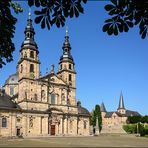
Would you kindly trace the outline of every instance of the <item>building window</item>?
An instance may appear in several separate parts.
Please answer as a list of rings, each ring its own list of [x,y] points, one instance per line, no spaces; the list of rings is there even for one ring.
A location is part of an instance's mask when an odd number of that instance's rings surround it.
[[[55,104],[55,94],[51,94],[51,104]]]
[[[45,97],[45,90],[42,90],[41,93],[41,99],[43,99],[44,101]]]
[[[31,116],[29,119],[29,128],[33,128],[33,118]]]
[[[10,96],[13,96],[14,94],[14,87],[12,86],[10,86]]]
[[[34,74],[34,65],[32,64],[30,64],[30,72],[33,72]]]
[[[22,74],[23,70],[23,65],[21,65],[20,71]]]
[[[34,58],[34,51],[30,51],[30,58]]]
[[[72,129],[73,125],[73,121],[71,119],[70,121],[70,129]]]
[[[62,70],[62,63],[60,66],[60,70]]]
[[[3,117],[5,118],[2,118],[2,127],[5,128],[7,127],[7,118]]]
[[[34,94],[34,100],[37,101],[37,94]]]
[[[87,127],[87,124],[85,120],[84,122],[84,129],[88,128]]]
[[[29,38],[30,37],[30,33],[28,32],[27,31],[26,37]]]
[[[70,71],[72,68],[70,63],[69,66]]]
[[[69,81],[72,81],[72,77],[70,73],[69,76]]]

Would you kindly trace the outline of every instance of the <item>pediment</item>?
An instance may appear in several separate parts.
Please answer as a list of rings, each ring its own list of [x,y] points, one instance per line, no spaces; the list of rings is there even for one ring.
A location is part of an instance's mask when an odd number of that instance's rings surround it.
[[[66,85],[66,83],[59,77],[54,73],[52,73],[48,75],[43,77],[42,79],[43,81],[47,81],[48,83],[49,79],[51,83],[59,84],[64,85]]]

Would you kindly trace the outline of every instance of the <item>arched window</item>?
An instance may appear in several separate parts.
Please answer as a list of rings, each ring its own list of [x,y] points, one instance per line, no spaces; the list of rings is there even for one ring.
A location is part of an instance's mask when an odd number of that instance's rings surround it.
[[[33,72],[34,74],[34,65],[32,64],[30,64],[30,72]]]
[[[33,128],[33,117],[30,117],[29,120],[29,128]]]
[[[60,70],[62,70],[62,63],[60,66]]]
[[[70,73],[69,76],[69,81],[72,81],[72,77]]]
[[[10,86],[10,96],[13,96],[14,94],[14,86]]]
[[[84,122],[84,129],[88,128],[87,127],[87,124],[85,120]]]
[[[34,94],[34,100],[37,101],[37,94]]]
[[[69,68],[71,71],[72,67],[71,64],[69,64]]]
[[[71,119],[70,121],[70,129],[72,129],[73,125],[73,121]]]
[[[61,98],[61,102],[63,105],[65,101],[65,97],[64,93],[62,93]]]
[[[55,104],[55,98],[56,98],[55,94],[51,94],[51,104]]]
[[[41,93],[41,99],[43,99],[44,101],[45,97],[45,90],[42,90]]]
[[[7,119],[8,118],[4,117],[2,119],[2,127],[6,128],[7,126]]]
[[[23,65],[21,65],[20,71],[22,74],[23,70]]]
[[[34,51],[30,51],[30,58],[34,58]]]
[[[29,38],[30,37],[30,33],[28,32],[27,31],[26,37]]]

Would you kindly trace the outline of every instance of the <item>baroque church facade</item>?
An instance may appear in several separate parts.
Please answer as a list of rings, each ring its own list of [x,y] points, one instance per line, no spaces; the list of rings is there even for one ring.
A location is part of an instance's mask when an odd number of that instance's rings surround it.
[[[27,25],[24,32],[25,34],[25,38],[21,46],[20,53],[20,57],[19,61],[17,65],[17,69],[16,73],[10,76],[6,81],[3,87],[0,91],[0,137],[8,137],[23,136],[23,137],[59,135],[89,135],[90,120],[90,116],[89,112],[86,108],[82,107],[80,101],[76,102],[76,76],[75,65],[74,60],[71,54],[71,48],[69,40],[68,30],[66,30],[66,34],[64,43],[62,49],[63,49],[63,53],[59,61],[57,74],[54,70],[54,65],[51,66],[51,71],[44,76],[40,76],[40,69],[39,52],[38,47],[34,39],[35,33],[30,16],[27,21]]]
[[[127,123],[127,120],[129,116],[142,116],[136,111],[132,111],[125,108],[124,104],[123,95],[121,91],[120,100],[119,98],[119,103],[117,111],[108,112],[106,109],[106,108],[103,102],[102,103],[100,107],[102,118],[102,131],[100,132],[105,133],[125,133],[125,132],[122,127],[123,125]]]

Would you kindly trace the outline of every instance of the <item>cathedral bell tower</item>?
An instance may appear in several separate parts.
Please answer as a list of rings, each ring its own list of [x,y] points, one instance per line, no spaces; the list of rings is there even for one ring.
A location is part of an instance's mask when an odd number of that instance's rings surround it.
[[[27,25],[24,32],[25,36],[25,40],[23,42],[21,46],[20,54],[20,58],[17,66],[17,70],[19,77],[19,81],[24,78],[36,79],[39,78],[39,74],[40,68],[39,70],[40,64],[38,56],[39,53],[37,45],[34,39],[35,32],[33,27],[32,24],[31,16],[31,12],[29,12],[29,17],[27,21]]]
[[[74,65],[75,66],[73,58],[71,54],[71,47],[69,42],[68,29],[69,28],[66,28],[66,32],[65,41],[64,41],[62,49],[63,49],[63,53],[61,57],[60,58],[58,73],[58,74],[64,81],[68,83],[70,87],[74,87],[74,88],[76,87],[75,80],[75,76],[76,74],[75,69]]]
[[[40,64],[38,55],[39,53],[37,45],[34,39],[35,32],[33,27],[32,24],[31,14],[29,11],[29,17],[27,21],[27,25],[24,32],[25,36],[25,38],[21,46],[20,53],[20,58],[17,66],[18,80],[19,81],[18,100],[19,105],[24,109],[27,109],[28,105],[27,102],[28,100],[32,101],[36,101],[38,100],[37,91],[37,83],[36,79],[38,79],[40,74]]]
[[[119,105],[117,111],[122,114],[125,114],[126,112],[126,108],[125,110],[123,97],[122,91],[120,95]]]
[[[62,49],[63,49],[63,53],[61,57],[60,58],[58,71],[58,75],[61,79],[67,83],[70,89],[69,96],[69,100],[71,105],[76,105],[76,79],[75,64],[73,58],[71,54],[71,48],[69,40],[68,29],[67,27],[66,30],[65,41],[64,41]]]

